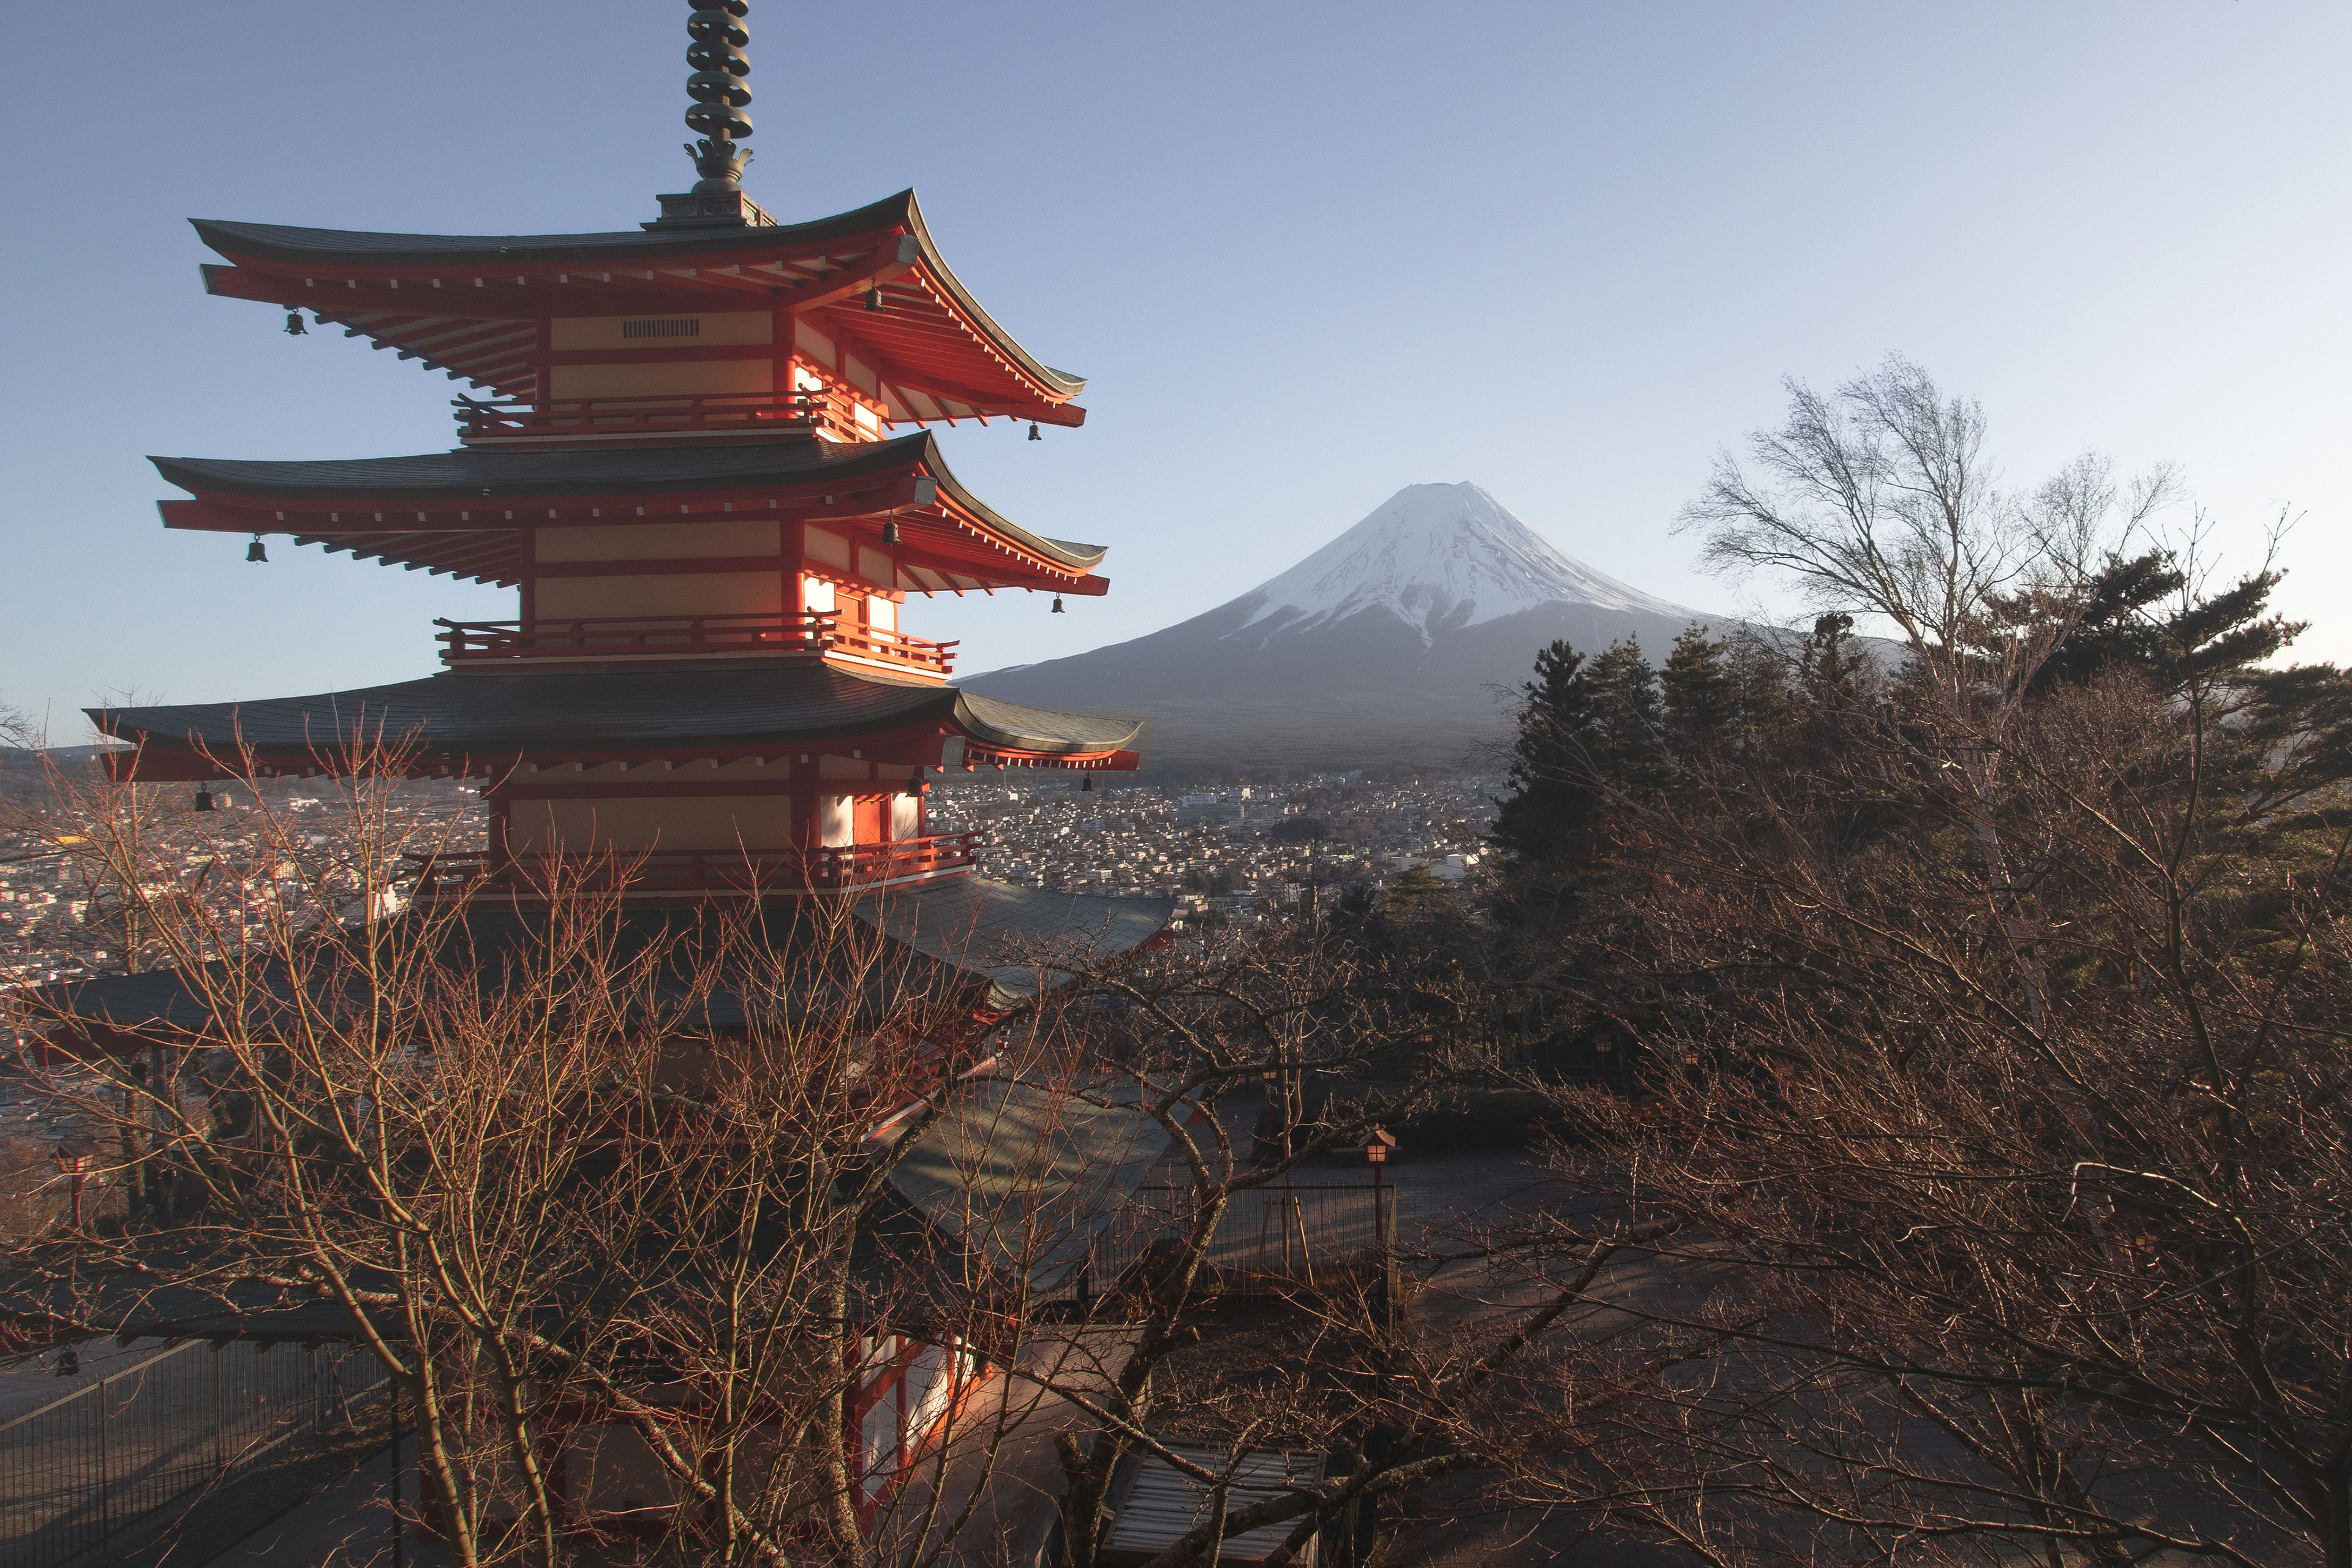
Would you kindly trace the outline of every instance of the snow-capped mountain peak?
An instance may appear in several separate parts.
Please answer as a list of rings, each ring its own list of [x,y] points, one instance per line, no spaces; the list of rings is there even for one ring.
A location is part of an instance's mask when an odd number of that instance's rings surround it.
[[[1253,612],[1229,637],[1261,640],[1280,632],[1305,630],[1382,606],[1419,632],[1427,646],[1436,632],[1468,626],[1549,604],[1560,602],[1687,618],[1692,612],[1608,577],[1559,551],[1475,483],[1409,485],[1335,540],[1243,597]]]

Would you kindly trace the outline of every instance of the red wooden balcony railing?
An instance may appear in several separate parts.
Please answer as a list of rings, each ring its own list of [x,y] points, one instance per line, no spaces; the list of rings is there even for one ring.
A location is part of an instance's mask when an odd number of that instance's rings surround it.
[[[436,618],[443,663],[455,667],[546,659],[574,662],[658,657],[736,656],[759,653],[820,654],[834,652],[904,667],[944,678],[952,672],[957,641],[935,642],[865,626],[843,625],[841,616],[826,613],[792,614],[583,617],[558,620],[462,622]]]
[[[885,431],[877,416],[835,387],[770,393],[717,394],[688,396],[617,396],[592,399],[554,399],[534,404],[458,398],[452,401],[461,441],[467,445],[524,439],[551,440],[663,436],[821,434],[843,441],[879,439]]]
[[[504,857],[477,852],[410,858],[418,897],[447,896],[467,889],[544,894],[552,882],[591,889],[617,889],[636,893],[731,893],[839,889],[961,873],[974,866],[981,834],[968,832],[877,844],[775,852],[615,851],[561,858],[537,853]]]

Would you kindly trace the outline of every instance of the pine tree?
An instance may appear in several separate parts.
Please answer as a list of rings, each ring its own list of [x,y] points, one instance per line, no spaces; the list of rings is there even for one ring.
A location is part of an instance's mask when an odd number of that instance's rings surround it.
[[[1648,795],[1664,788],[1673,776],[1664,747],[1664,715],[1657,675],[1630,637],[1589,661],[1564,641],[1555,641],[1537,657],[1536,678],[1524,685],[1509,781],[1515,793],[1501,803],[1490,840],[1520,864],[1558,866],[1587,859],[1593,849],[1593,832],[1612,795]]]
[[[1739,672],[1734,668],[1732,648],[1726,640],[1708,637],[1709,627],[1695,626],[1685,629],[1673,645],[1661,678],[1666,737],[1678,755],[1693,760],[1726,753],[1737,745],[1745,724]]]
[[[1592,747],[1595,770],[1606,792],[1641,797],[1654,795],[1672,780],[1672,768],[1665,744],[1666,728],[1659,676],[1631,635],[1608,647],[1592,662],[1592,679],[1599,697],[1597,733]]]
[[[1599,694],[1584,657],[1560,639],[1538,652],[1533,679],[1522,686],[1509,780],[1513,794],[1500,803],[1489,840],[1517,863],[1549,866],[1582,855],[1601,801],[1593,784],[1590,747],[1599,725]]]
[[[2151,607],[2182,589],[2186,580],[2166,552],[2152,550],[2132,559],[2110,556],[2102,573],[2088,585],[2073,630],[2063,646],[2040,667],[2035,684],[2041,689],[2084,680],[2101,670],[2120,665],[2152,669],[2163,659],[2163,631]]]

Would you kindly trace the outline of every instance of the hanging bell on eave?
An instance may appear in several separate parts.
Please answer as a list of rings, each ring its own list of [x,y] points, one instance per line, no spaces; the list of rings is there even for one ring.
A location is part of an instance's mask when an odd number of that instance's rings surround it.
[[[895,518],[885,521],[881,534],[882,542],[886,544],[898,544],[901,541],[899,526]]]
[[[1057,595],[1053,601],[1051,613],[1057,614],[1062,614],[1066,613],[1063,600],[1061,596]]]
[[[1031,441],[1037,441],[1043,439],[1037,423],[1034,421],[1030,424],[1027,439]]]
[[[868,311],[879,312],[885,309],[883,296],[878,285],[870,286],[865,296],[865,309]]]
[[[194,794],[192,804],[194,811],[202,812],[209,812],[215,809],[214,796],[208,789],[200,787]]]
[[[248,563],[267,563],[268,559],[261,536],[257,532],[248,545],[246,560]]]
[[[299,310],[289,310],[283,331],[289,335],[308,335],[308,330]]]
[[[1081,792],[1092,792],[1095,787],[1091,774],[1082,776]]]

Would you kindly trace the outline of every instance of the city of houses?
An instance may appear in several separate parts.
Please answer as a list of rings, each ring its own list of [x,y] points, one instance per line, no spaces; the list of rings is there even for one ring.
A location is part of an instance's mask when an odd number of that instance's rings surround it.
[[[1138,784],[1086,791],[1063,773],[964,777],[943,784],[931,798],[938,832],[980,831],[982,873],[1010,883],[1076,892],[1174,898],[1178,929],[1288,918],[1340,891],[1380,887],[1417,867],[1447,884],[1473,879],[1481,866],[1497,780],[1475,774],[1370,779],[1359,773],[1320,774],[1297,784]],[[127,964],[92,902],[74,847],[28,840],[0,849],[0,984],[36,984],[122,972]],[[206,885],[259,919],[260,897],[275,885],[320,870],[258,858],[264,838],[252,799],[238,787],[211,797],[207,813],[185,812],[177,823],[191,873],[214,863],[236,875],[206,879]],[[452,784],[428,781],[395,790],[387,805],[394,827],[410,830],[415,843],[470,848],[479,835],[478,797]],[[320,783],[275,784],[268,808],[316,820],[319,831],[296,835],[324,855],[339,851],[340,801]]]

